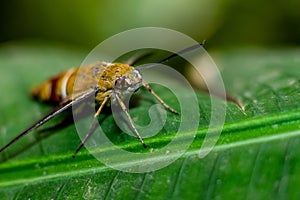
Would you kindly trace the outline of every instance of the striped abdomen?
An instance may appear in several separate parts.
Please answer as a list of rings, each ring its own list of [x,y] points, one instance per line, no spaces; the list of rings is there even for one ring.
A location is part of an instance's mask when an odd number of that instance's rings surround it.
[[[78,69],[70,69],[65,72],[60,74],[41,84],[35,87],[31,90],[31,95],[36,98],[42,101],[57,104],[59,103],[68,97],[72,93],[74,82]]]
[[[31,95],[42,101],[58,104],[67,99],[71,98],[73,93],[75,94],[79,94],[83,93],[89,89],[97,87],[99,92],[98,92],[96,97],[96,101],[102,102],[104,97],[108,95],[113,88],[115,80],[119,77],[127,76],[134,81],[136,78],[134,75],[134,68],[126,64],[118,63],[109,63],[100,61],[96,63],[85,66],[79,68],[71,69],[67,70],[67,71],[56,76],[36,87],[31,91]],[[76,87],[74,88],[75,79],[76,81]]]

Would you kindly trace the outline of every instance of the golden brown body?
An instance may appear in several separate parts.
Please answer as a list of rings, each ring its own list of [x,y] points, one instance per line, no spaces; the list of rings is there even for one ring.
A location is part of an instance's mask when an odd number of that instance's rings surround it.
[[[108,95],[114,87],[115,81],[119,78],[117,77],[128,76],[134,80],[133,72],[134,68],[126,64],[119,63],[115,63],[97,62],[97,63],[89,65],[79,68],[72,68],[53,77],[47,81],[33,88],[31,91],[32,96],[42,101],[57,104],[61,103],[68,99],[72,99],[72,94],[76,96],[90,88],[92,89],[97,86],[99,90],[97,94],[96,99],[99,103],[103,101],[104,97]]]

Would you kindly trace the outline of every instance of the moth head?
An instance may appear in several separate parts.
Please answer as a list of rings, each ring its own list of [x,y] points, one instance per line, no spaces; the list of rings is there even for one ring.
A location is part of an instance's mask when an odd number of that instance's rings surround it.
[[[117,77],[114,83],[114,89],[123,93],[130,93],[136,91],[142,84],[142,77],[139,71],[135,69],[127,73]]]

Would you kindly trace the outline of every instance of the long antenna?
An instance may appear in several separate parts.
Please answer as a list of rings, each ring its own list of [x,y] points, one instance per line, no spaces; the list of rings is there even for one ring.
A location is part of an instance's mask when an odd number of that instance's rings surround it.
[[[18,135],[5,145],[4,147],[0,148],[0,153],[3,151],[15,142],[19,140],[21,138],[28,134],[35,129],[39,127],[51,119],[58,114],[71,107],[72,106],[77,104],[81,102],[95,94],[98,90],[99,89],[95,89],[95,90],[86,93],[78,97],[73,100],[69,101],[55,109],[43,118],[34,124],[23,132]]]
[[[192,51],[201,47],[205,44],[205,40],[202,41],[202,42],[188,47],[184,49],[172,54],[166,58],[163,59],[155,63],[146,65],[145,67],[145,65],[137,68],[141,69],[146,69],[154,67],[158,65],[166,62],[176,57],[184,54],[188,52]]]

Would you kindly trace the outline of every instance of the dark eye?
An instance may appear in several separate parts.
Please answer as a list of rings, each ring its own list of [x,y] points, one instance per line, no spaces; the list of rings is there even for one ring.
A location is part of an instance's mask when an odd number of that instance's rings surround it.
[[[141,76],[140,74],[139,71],[135,70],[134,70],[134,76],[135,78],[139,78],[140,80]]]

